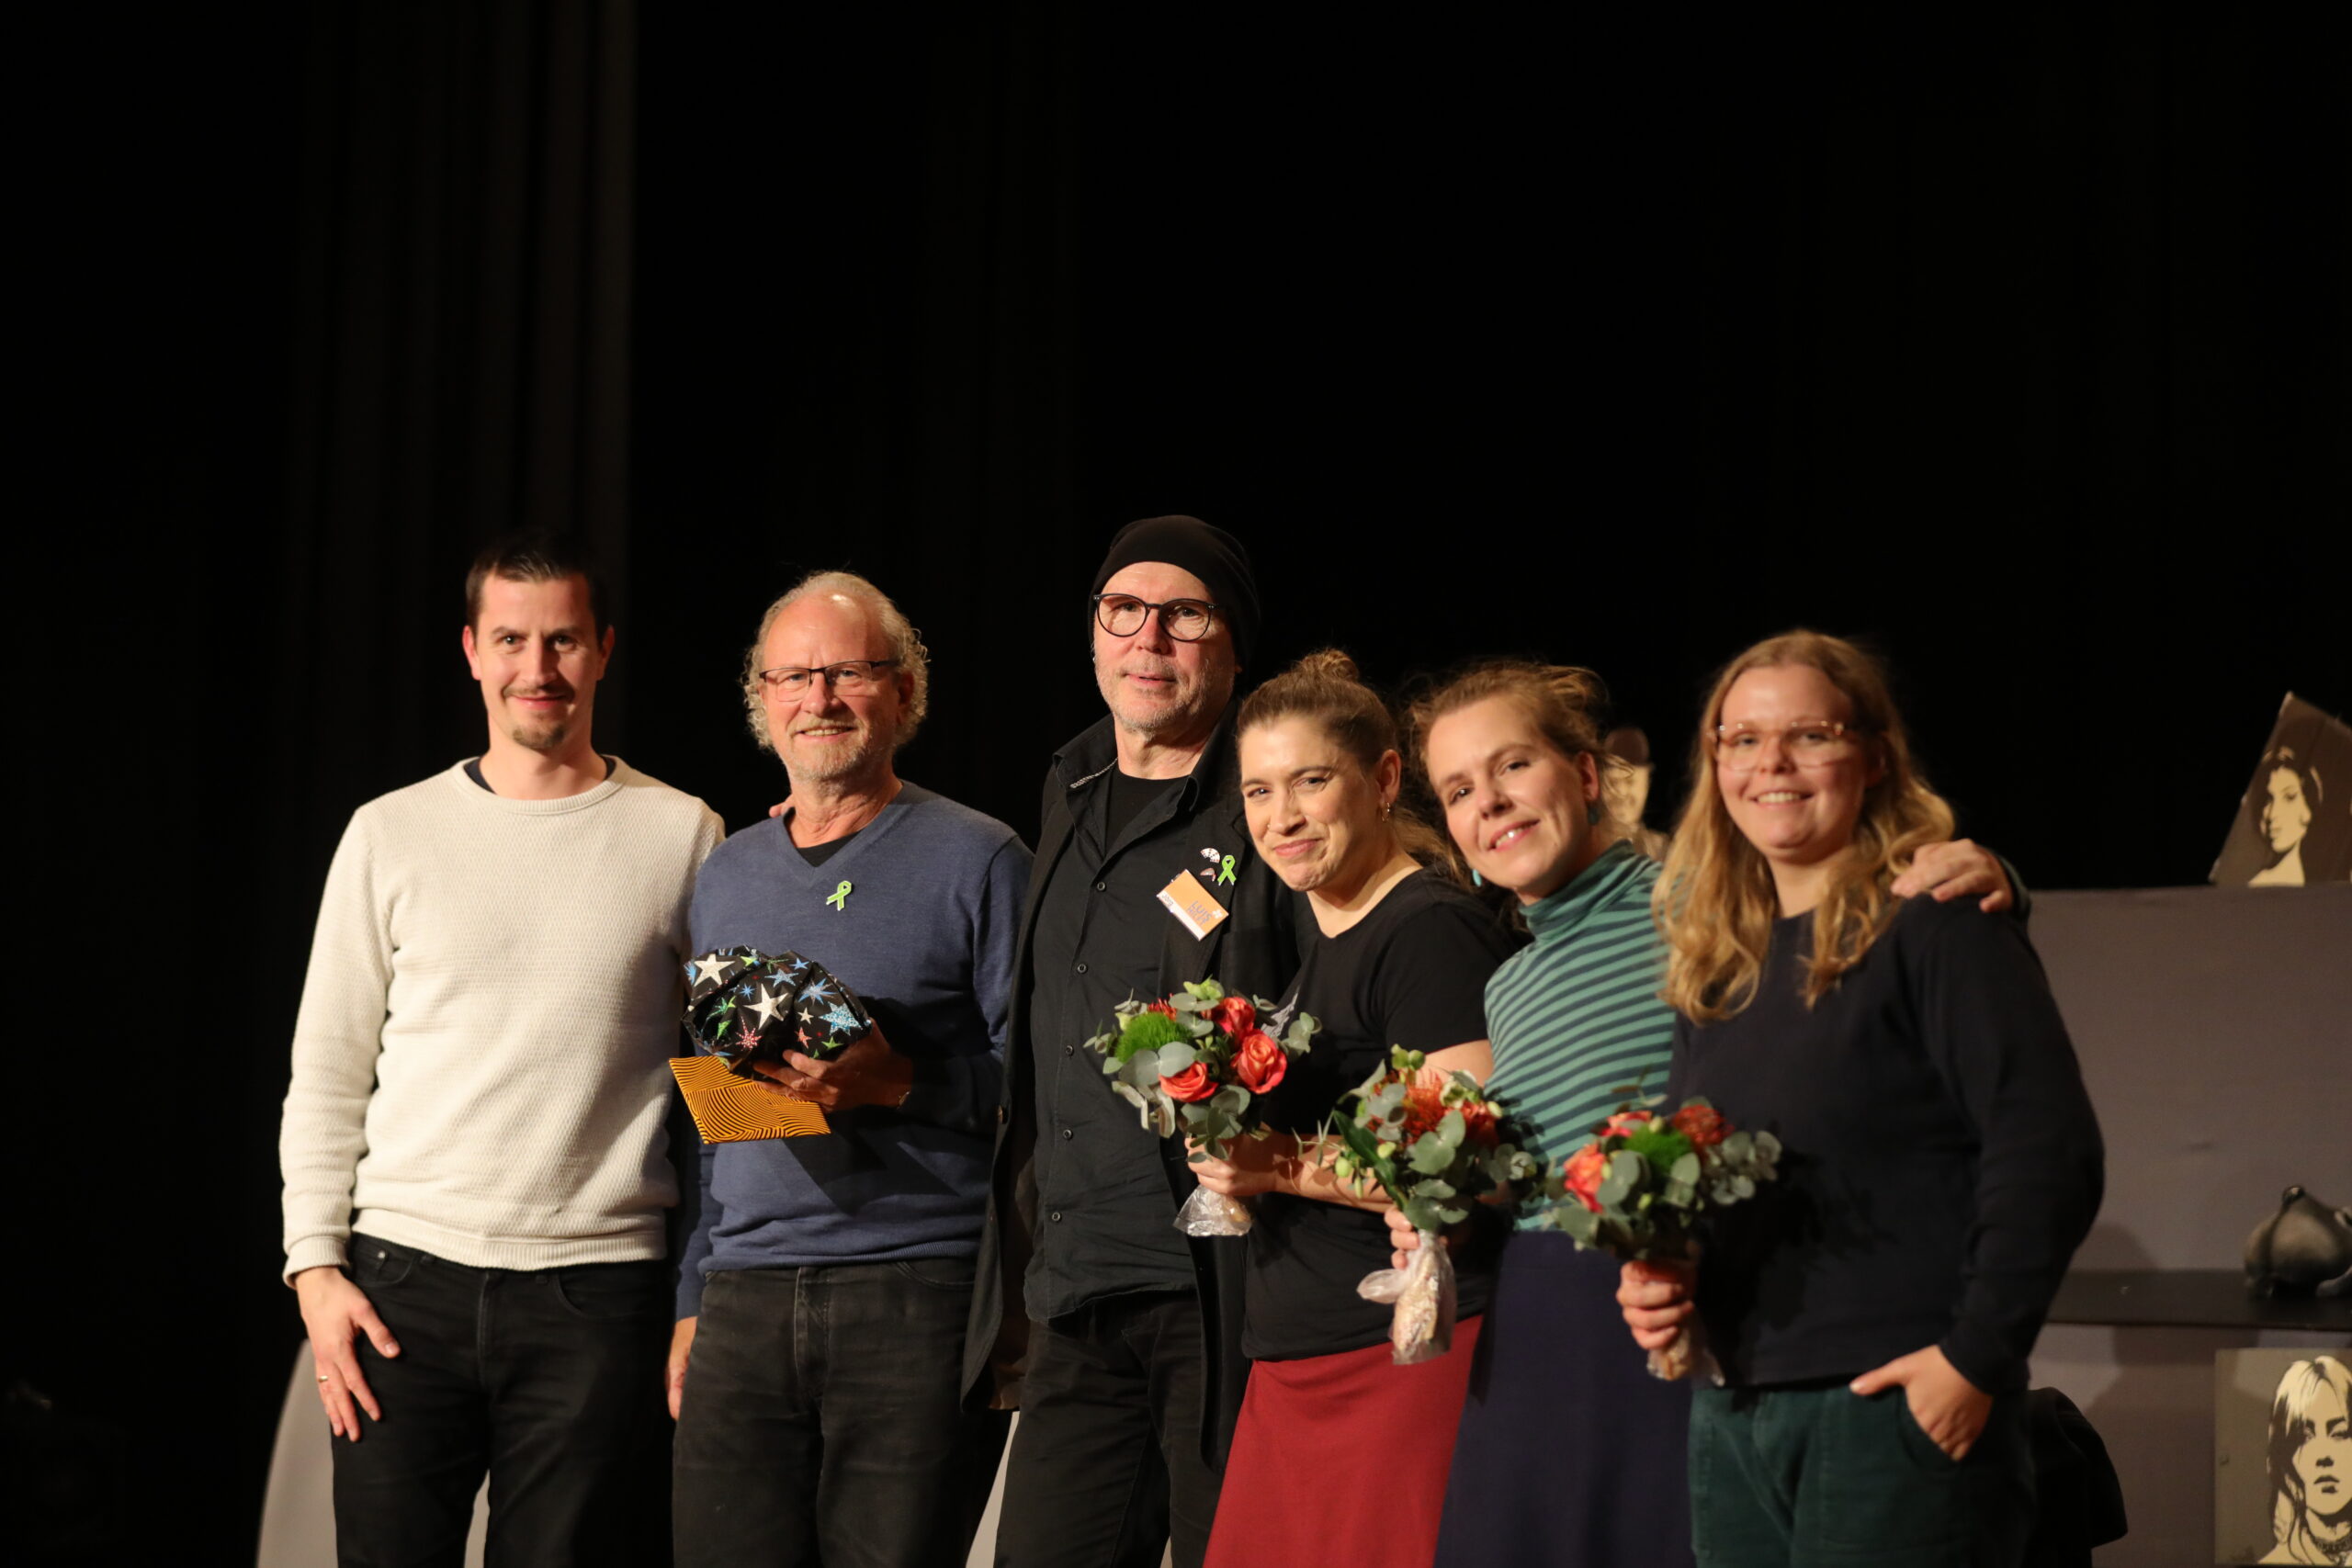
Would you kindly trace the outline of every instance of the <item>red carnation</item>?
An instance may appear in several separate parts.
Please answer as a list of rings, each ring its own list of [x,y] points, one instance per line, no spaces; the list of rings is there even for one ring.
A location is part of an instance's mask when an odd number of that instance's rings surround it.
[[[1684,1106],[1670,1118],[1670,1125],[1689,1139],[1694,1147],[1705,1148],[1721,1143],[1732,1129],[1726,1119],[1710,1106],[1693,1104]]]
[[[1157,1013],[1173,1020],[1178,1017],[1176,1010],[1165,1000],[1148,1003],[1141,1010],[1145,1012]]]
[[[1207,1100],[1215,1093],[1216,1087],[1204,1064],[1197,1060],[1175,1077],[1162,1076],[1159,1080],[1161,1088],[1177,1100],[1193,1102]]]
[[[1238,1035],[1232,1064],[1234,1075],[1241,1086],[1254,1094],[1263,1094],[1277,1086],[1286,1074],[1288,1057],[1279,1043],[1267,1032],[1252,1028]],[[1250,1005],[1245,1001],[1241,1005],[1246,1010]]]
[[[1238,1042],[1256,1027],[1256,1016],[1253,1005],[1245,997],[1228,996],[1213,1004],[1208,1010],[1208,1016],[1213,1024]]]
[[[1591,1213],[1600,1213],[1602,1209],[1596,1193],[1606,1174],[1608,1156],[1597,1144],[1587,1145],[1569,1158],[1564,1168],[1564,1185]]]

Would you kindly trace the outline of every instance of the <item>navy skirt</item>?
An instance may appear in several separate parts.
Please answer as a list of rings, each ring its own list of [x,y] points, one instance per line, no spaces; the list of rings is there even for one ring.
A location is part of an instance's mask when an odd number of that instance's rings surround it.
[[[1614,1301],[1620,1265],[1607,1255],[1578,1251],[1566,1235],[1519,1231],[1509,1239],[1477,1344],[1453,1460],[1435,1562],[1462,1568],[1554,1564],[1589,1568],[1679,1568],[1692,1562],[1687,1456],[1691,1386],[1651,1378]]]

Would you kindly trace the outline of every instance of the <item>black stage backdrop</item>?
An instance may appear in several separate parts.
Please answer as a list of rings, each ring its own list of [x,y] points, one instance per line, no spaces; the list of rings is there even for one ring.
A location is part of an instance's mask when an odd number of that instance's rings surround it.
[[[40,265],[18,310],[32,343],[9,595],[30,864],[20,870],[6,1416],[11,1560],[230,1562],[250,1554],[272,1427],[300,1330],[277,1269],[275,1116],[318,886],[348,811],[480,746],[481,714],[457,652],[459,575],[485,536],[526,522],[584,531],[618,573],[619,652],[601,705],[604,744],[748,823],[781,786],[742,732],[733,681],[760,606],[804,568],[848,564],[898,594],[937,653],[937,710],[905,770],[1031,832],[1042,765],[1094,713],[1078,597],[1110,530],[1131,516],[1192,510],[1250,541],[1272,606],[1266,664],[1337,641],[1388,683],[1491,649],[1589,662],[1665,751],[1662,817],[1709,669],[1754,637],[1799,623],[1870,636],[1893,658],[1928,768],[1977,833],[2044,887],[2190,884],[2210,865],[2282,692],[2352,708],[2346,628],[2349,378],[2344,24],[2138,6],[2031,17],[1889,12],[1856,27],[1641,13],[1592,20],[1231,18],[1047,4],[829,15],[489,1],[52,17],[24,46],[42,83],[17,249]]]

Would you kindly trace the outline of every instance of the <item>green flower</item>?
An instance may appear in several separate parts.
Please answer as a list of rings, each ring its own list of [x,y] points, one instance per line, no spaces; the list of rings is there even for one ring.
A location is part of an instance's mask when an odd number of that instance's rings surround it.
[[[1126,1021],[1118,1037],[1113,1058],[1123,1065],[1141,1051],[1156,1051],[1165,1045],[1191,1039],[1190,1032],[1165,1012],[1147,1010],[1139,1012]]]

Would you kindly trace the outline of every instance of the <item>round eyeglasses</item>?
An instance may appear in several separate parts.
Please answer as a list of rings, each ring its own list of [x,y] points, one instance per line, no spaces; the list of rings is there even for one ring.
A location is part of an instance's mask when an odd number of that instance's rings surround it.
[[[788,698],[804,695],[814,680],[821,676],[834,693],[846,695],[869,694],[888,682],[886,672],[899,662],[894,659],[842,661],[820,667],[779,667],[756,672],[756,678],[770,689]]]
[[[1715,751],[1718,767],[1728,773],[1753,773],[1761,763],[1771,742],[1777,742],[1782,755],[1797,765],[1819,764],[1844,758],[1858,742],[1860,731],[1841,721],[1800,720],[1780,728],[1759,728],[1745,724],[1717,727]]]
[[[1127,594],[1103,593],[1093,596],[1095,618],[1103,630],[1116,637],[1132,637],[1141,632],[1150,613],[1159,612],[1162,630],[1176,641],[1198,642],[1214,629],[1216,607],[1212,602],[1181,598],[1155,604]]]

